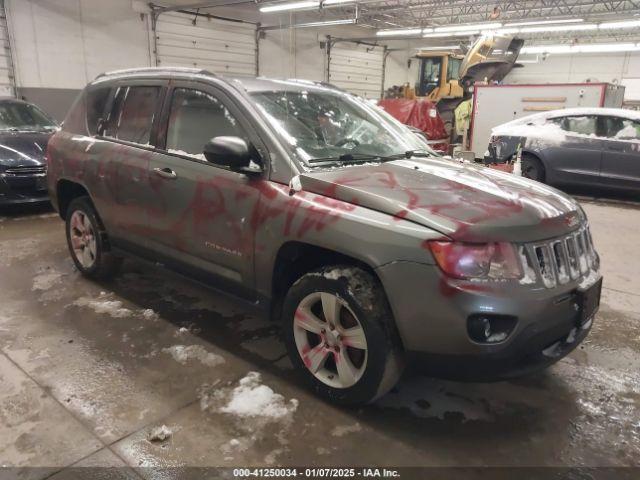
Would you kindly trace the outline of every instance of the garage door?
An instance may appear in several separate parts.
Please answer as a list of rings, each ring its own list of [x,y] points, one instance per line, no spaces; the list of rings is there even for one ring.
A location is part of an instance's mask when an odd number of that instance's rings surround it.
[[[8,33],[6,13],[4,5],[4,1],[0,1],[0,96],[14,96],[13,75],[13,71],[11,59],[11,52]]]
[[[333,44],[330,51],[329,66],[329,82],[343,89],[366,98],[380,99],[382,95],[384,48],[345,42]]]
[[[252,24],[222,20],[174,12],[159,14],[156,25],[156,57],[158,66],[177,66],[201,68],[215,73],[237,75],[255,75],[257,62],[256,35],[256,26]],[[196,17],[196,25],[192,24]]]

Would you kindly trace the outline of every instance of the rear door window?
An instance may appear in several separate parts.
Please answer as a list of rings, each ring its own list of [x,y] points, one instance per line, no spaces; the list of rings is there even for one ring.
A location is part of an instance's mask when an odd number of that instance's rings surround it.
[[[606,136],[611,139],[618,140],[640,140],[640,122],[628,119],[617,117],[603,117],[604,120]]]
[[[560,124],[562,129],[566,131],[582,135],[591,136],[597,136],[598,130],[597,116],[571,116],[569,117],[564,117]]]
[[[159,86],[134,86],[130,87],[119,87],[116,92],[112,110],[104,135],[121,140],[146,146],[150,146],[151,131],[159,100],[161,90]]]
[[[194,89],[176,88],[173,94],[167,132],[166,150],[170,153],[193,156],[204,160],[203,152],[205,144],[214,137],[221,136],[236,136],[247,140],[247,136],[239,122],[218,98],[208,93]]]

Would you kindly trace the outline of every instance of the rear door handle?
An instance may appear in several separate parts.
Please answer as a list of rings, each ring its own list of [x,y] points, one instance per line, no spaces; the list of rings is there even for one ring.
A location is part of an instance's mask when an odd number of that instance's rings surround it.
[[[164,168],[154,168],[153,171],[158,175],[164,178],[169,179],[173,179],[177,178],[177,173],[170,168],[166,167]]]

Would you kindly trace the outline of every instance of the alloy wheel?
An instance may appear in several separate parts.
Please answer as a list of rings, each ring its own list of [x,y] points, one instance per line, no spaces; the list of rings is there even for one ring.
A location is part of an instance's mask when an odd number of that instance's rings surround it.
[[[346,302],[333,293],[323,292],[315,292],[305,297],[297,307],[293,324],[295,342],[298,352],[306,367],[317,379],[333,388],[348,388],[358,383],[367,367],[367,343],[364,330],[360,322]]]
[[[74,255],[78,262],[86,269],[92,268],[96,260],[97,250],[97,244],[94,230],[90,220],[86,214],[79,210],[73,212],[70,222],[70,239]]]

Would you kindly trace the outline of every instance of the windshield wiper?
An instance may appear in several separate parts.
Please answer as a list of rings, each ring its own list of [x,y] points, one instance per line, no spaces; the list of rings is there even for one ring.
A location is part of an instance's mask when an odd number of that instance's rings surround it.
[[[364,154],[354,153],[345,153],[338,156],[326,157],[321,157],[308,160],[310,164],[329,163],[353,163],[369,161],[378,161],[384,157],[377,155]]]
[[[326,157],[316,158],[309,160],[309,164],[336,163],[340,164],[349,163],[354,163],[370,161],[375,162],[385,162],[399,159],[415,157],[428,157],[432,156],[429,152],[417,150],[415,151],[408,151],[401,153],[386,156],[356,153],[348,153],[342,154],[336,157]]]
[[[379,157],[386,161],[401,159],[409,159],[415,157],[427,158],[432,156],[431,152],[426,151],[416,150],[411,150],[401,153],[395,154],[383,157]]]

